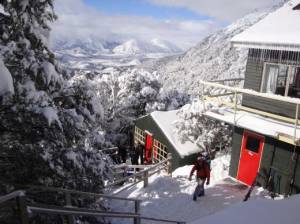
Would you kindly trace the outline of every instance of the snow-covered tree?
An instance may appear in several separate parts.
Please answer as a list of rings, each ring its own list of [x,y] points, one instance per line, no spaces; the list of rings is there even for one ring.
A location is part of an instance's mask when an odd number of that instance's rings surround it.
[[[219,109],[217,105],[206,103],[204,106],[201,100],[196,100],[189,104],[185,105],[179,112],[180,119],[175,122],[176,131],[182,142],[191,141],[196,143],[202,151],[205,151],[209,153],[212,153],[218,149],[222,148],[227,150],[231,148],[232,134],[232,128],[224,123],[212,119],[204,115],[205,111],[209,110],[213,111]]]
[[[174,89],[170,90],[166,90],[162,88],[161,88],[158,94],[157,98],[155,102],[151,102],[147,104],[146,109],[147,112],[151,112],[156,110],[160,111],[164,111],[175,110],[182,107],[183,106],[190,102],[190,96],[187,94],[179,92],[178,91]]]
[[[50,185],[62,187],[70,187],[78,189],[99,191],[102,185],[103,179],[108,173],[103,155],[93,148],[91,144],[93,138],[104,144],[101,121],[103,117],[102,108],[96,96],[91,93],[85,83],[74,83],[66,82],[66,73],[60,68],[48,46],[48,38],[50,30],[49,23],[56,19],[53,9],[53,0],[0,0],[0,79],[9,85],[0,85],[0,163],[9,164],[6,169],[0,169],[1,191],[9,190],[17,185],[36,184]]]

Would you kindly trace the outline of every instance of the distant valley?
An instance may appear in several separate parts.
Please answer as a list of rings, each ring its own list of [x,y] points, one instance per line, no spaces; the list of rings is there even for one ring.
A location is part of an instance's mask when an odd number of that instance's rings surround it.
[[[109,67],[113,67],[124,68],[140,66],[144,62],[148,60],[161,58],[172,55],[176,55],[182,53],[182,49],[173,44],[163,40],[155,39],[148,41],[144,41],[132,39],[123,42],[115,41],[106,41],[94,38],[88,38],[86,39],[64,40],[53,40],[52,46],[57,57],[62,63],[68,67],[76,70],[95,71],[99,71]]]

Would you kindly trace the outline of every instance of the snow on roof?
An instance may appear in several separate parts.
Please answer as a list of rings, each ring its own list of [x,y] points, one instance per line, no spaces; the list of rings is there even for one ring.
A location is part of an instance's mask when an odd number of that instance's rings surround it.
[[[222,108],[217,112],[213,112],[209,111],[205,113],[208,116],[215,119],[223,121],[227,123],[259,133],[268,136],[272,137],[277,138],[279,134],[283,134],[289,136],[294,136],[294,127],[296,126],[286,123],[282,122],[251,113],[246,112],[242,111],[237,111],[236,118],[236,125],[234,122],[234,111],[230,109]],[[296,133],[297,140],[300,138],[300,133],[298,130]]]
[[[291,0],[283,6],[274,12],[271,13],[259,22],[243,32],[235,36],[231,41],[235,46],[239,46],[243,47],[263,49],[278,50],[296,51],[300,51],[300,22],[300,10],[294,10],[293,8],[300,4],[300,0]]]
[[[168,139],[178,153],[182,158],[199,152],[201,150],[200,149],[195,143],[190,141],[182,142],[179,140],[179,136],[176,134],[175,129],[174,123],[175,121],[180,119],[178,115],[178,110],[173,110],[175,111],[166,111],[168,112],[156,111],[151,113],[151,116],[160,128],[164,134]]]

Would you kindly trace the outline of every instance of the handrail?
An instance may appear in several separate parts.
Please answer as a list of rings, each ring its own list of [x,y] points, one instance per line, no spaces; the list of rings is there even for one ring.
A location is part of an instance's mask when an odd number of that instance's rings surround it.
[[[0,197],[0,204],[16,198],[19,197],[24,196],[25,194],[25,192],[20,190],[19,191],[15,191],[8,194]]]
[[[246,79],[243,78],[232,78],[230,79],[215,80],[208,81],[214,83],[225,82],[238,81],[242,81]]]
[[[164,222],[173,223],[180,224],[184,224],[187,222],[179,221],[170,220],[162,219],[155,218],[145,217],[141,216],[140,218],[146,220],[154,221],[159,222]]]
[[[295,104],[300,104],[300,99],[293,98],[281,96],[279,95],[273,95],[265,93],[261,93],[253,90],[240,88],[236,87],[232,87],[216,83],[209,82],[205,81],[200,81],[200,83],[204,85],[213,87],[218,88],[225,89],[230,91],[239,93],[239,94],[243,93],[244,94],[251,95],[268,99],[275,100],[288,103]]]
[[[116,212],[102,211],[90,209],[76,208],[72,207],[72,208],[61,207],[57,206],[44,206],[38,205],[40,206],[27,206],[27,207],[31,212],[40,213],[52,214],[69,215],[75,215],[94,216],[92,217],[98,216],[107,217],[126,218],[135,218],[140,216],[139,214],[122,212]]]
[[[68,193],[73,194],[77,194],[85,196],[89,196],[98,197],[107,198],[117,200],[131,201],[135,202],[136,201],[140,201],[139,199],[131,198],[126,198],[109,195],[99,194],[100,193],[85,192],[74,190],[65,189],[61,188],[48,187],[38,186],[29,186],[30,189],[34,189],[47,191],[58,192]]]
[[[110,148],[100,149],[101,152],[106,152],[118,150],[118,147],[112,147]]]
[[[36,213],[57,214],[61,215],[86,216],[93,216],[91,217],[99,216],[103,217],[120,218],[138,218],[141,220],[147,220],[151,221],[160,222],[180,224],[185,224],[185,222],[165,219],[154,218],[142,216],[139,214],[123,212],[117,212],[101,211],[88,209],[76,208],[68,208],[56,206],[49,207],[45,206],[28,206],[29,211]]]

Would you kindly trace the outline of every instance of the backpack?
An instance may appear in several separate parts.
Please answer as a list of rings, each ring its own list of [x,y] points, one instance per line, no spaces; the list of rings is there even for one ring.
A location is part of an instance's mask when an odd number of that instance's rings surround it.
[[[198,160],[195,165],[197,170],[201,170],[204,169],[204,166],[207,165],[210,171],[211,169],[211,159],[210,161],[207,157],[203,159],[200,160],[203,162],[199,163]]]

